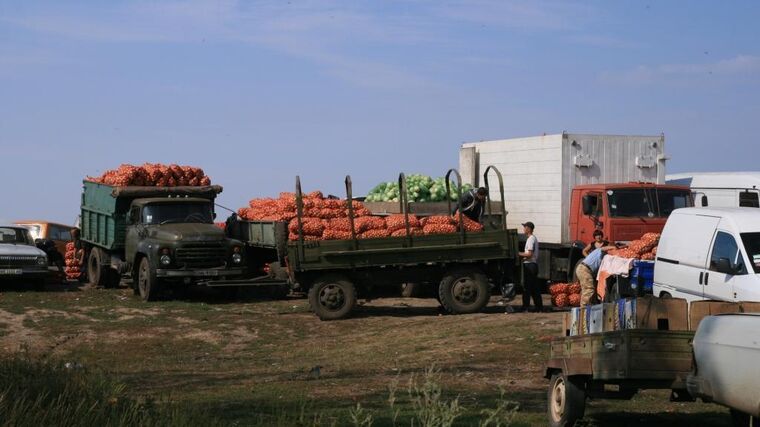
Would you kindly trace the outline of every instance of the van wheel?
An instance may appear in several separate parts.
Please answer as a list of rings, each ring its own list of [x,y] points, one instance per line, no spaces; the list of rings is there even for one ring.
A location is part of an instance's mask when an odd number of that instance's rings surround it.
[[[439,286],[439,299],[441,303],[448,312],[454,314],[467,314],[481,311],[487,304],[490,297],[490,292],[488,280],[484,274],[474,269],[459,268],[461,269],[454,269],[445,275]]]
[[[661,292],[659,297],[664,299],[668,299],[672,298],[672,295],[670,293],[666,292]]]
[[[141,298],[145,301],[155,301],[159,292],[159,281],[150,265],[149,261],[147,257],[143,257],[140,262],[138,269],[138,276],[137,285]]]
[[[567,376],[562,373],[555,373],[551,378],[547,398],[547,409],[550,426],[555,427],[570,427],[574,425],[577,420],[583,418],[585,411],[585,403],[586,399],[585,386],[584,382],[577,377],[573,377]]]
[[[309,290],[308,295],[309,303],[313,312],[322,320],[336,320],[346,317],[354,308],[357,302],[355,289],[353,283],[343,276],[335,275],[327,275],[319,278]]]

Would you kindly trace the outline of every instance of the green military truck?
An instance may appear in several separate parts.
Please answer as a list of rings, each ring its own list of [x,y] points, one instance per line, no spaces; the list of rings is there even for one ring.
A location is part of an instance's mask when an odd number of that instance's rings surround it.
[[[133,290],[146,301],[156,299],[163,286],[185,286],[213,278],[234,278],[245,274],[244,246],[241,242],[227,238],[222,230],[213,224],[215,198],[222,190],[222,186],[139,187],[135,186],[117,187],[84,180],[81,202],[81,238],[85,245],[87,274],[91,283],[105,287],[117,286],[122,275],[131,276]]]
[[[269,271],[270,280],[286,280],[296,289],[307,292],[312,311],[324,320],[340,319],[349,315],[356,305],[358,296],[370,296],[379,288],[398,288],[400,284],[412,282],[431,289],[445,310],[453,314],[480,312],[488,303],[492,288],[514,280],[515,269],[518,264],[518,239],[516,230],[506,228],[506,216],[501,214],[499,222],[486,221],[484,232],[466,232],[460,223],[460,231],[454,234],[414,235],[410,234],[405,179],[402,173],[399,178],[402,196],[399,209],[406,217],[406,236],[369,239],[357,239],[354,231],[352,240],[288,241],[287,222],[241,221],[235,234],[249,246],[265,251],[270,258]],[[299,235],[303,236],[302,229],[303,204],[300,180],[296,177],[296,202],[298,214]],[[347,201],[353,200],[350,177],[346,177]],[[352,204],[347,202],[348,215],[352,230],[354,220]],[[500,173],[493,168],[488,168],[498,174],[503,195]],[[459,174],[452,169],[447,176],[447,182],[451,173]],[[452,204],[449,197],[449,213]]]

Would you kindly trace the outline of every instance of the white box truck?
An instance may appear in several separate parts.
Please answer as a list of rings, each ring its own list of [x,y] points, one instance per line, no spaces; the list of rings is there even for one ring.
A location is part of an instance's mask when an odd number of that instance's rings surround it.
[[[668,215],[676,208],[693,206],[689,187],[665,185],[665,135],[644,136],[603,135],[563,133],[531,137],[464,143],[460,150],[460,171],[463,182],[481,186],[482,175],[488,165],[494,165],[501,171],[504,181],[508,228],[520,228],[520,224],[530,220],[536,225],[535,232],[540,242],[539,277],[550,280],[573,280],[575,264],[582,258],[581,248],[593,240],[593,230],[600,229],[609,241],[628,241],[636,239],[648,232],[661,232]],[[499,201],[500,195],[493,188],[489,198]]]
[[[706,207],[741,207],[760,208],[760,172],[698,172],[692,173],[667,174],[665,183],[675,185],[685,185],[691,188],[696,205]]]

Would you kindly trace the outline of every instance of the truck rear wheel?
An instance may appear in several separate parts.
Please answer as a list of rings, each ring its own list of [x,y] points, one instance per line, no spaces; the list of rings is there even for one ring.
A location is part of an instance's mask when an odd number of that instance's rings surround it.
[[[547,399],[548,404],[547,408],[550,427],[572,427],[578,419],[584,418],[585,408],[586,395],[583,381],[576,377],[569,377],[561,373],[556,373],[551,377]]]
[[[490,295],[490,291],[487,277],[483,273],[473,269],[456,269],[446,274],[446,275],[440,283],[438,292],[439,300],[442,305],[449,313],[456,314],[465,314],[479,312],[487,305]]]
[[[156,300],[159,292],[159,281],[150,265],[149,261],[147,257],[143,257],[138,267],[137,282],[137,287],[141,298],[145,301],[152,301]]]
[[[87,270],[88,272],[89,283],[94,286],[105,287],[110,287],[111,278],[110,267],[105,262],[107,258],[107,254],[101,248],[93,247],[90,251],[88,258]]]
[[[344,318],[352,311],[356,304],[356,295],[354,286],[349,280],[342,276],[333,275],[329,275],[318,279],[309,290],[308,297],[312,311],[322,320],[334,320]]]

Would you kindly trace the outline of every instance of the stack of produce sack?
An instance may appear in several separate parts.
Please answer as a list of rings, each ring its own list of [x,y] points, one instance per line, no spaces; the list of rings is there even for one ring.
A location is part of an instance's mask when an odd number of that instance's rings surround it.
[[[86,177],[88,181],[115,186],[150,186],[163,187],[186,186],[206,186],[211,184],[211,180],[204,172],[201,168],[189,166],[182,166],[174,164],[169,165],[145,163],[141,166],[137,166],[128,164],[122,164],[116,169],[108,170],[99,177]]]
[[[625,258],[629,258],[645,260],[653,260],[656,258],[657,248],[661,234],[657,233],[645,233],[640,239],[632,241],[627,248],[619,249],[614,249],[608,252],[610,255],[614,255]]]
[[[446,201],[446,187],[445,178],[441,177],[434,179],[429,176],[417,174],[406,175],[407,192],[408,202],[437,202]],[[374,187],[367,195],[365,201],[370,202],[398,202],[400,194],[398,182],[389,181],[381,183]],[[451,197],[454,201],[458,200],[459,189],[451,180],[450,185]],[[462,193],[469,191],[473,187],[469,184],[462,185]]]
[[[76,250],[73,242],[69,242],[66,244],[65,261],[65,269],[64,269],[67,280],[78,280],[81,275],[81,265],[76,257]]]
[[[581,295],[580,297],[581,289],[581,285],[578,283],[567,284],[569,283],[556,283],[549,286],[549,292],[551,296],[552,305],[559,308],[571,306],[576,307],[580,306]]]
[[[302,227],[305,240],[345,240],[351,238],[351,228],[346,200],[325,198],[321,192],[317,191],[303,195],[303,206]],[[299,240],[295,195],[291,193],[280,193],[278,198],[264,198],[250,200],[249,207],[238,209],[238,215],[243,219],[253,221],[288,221],[289,240]],[[358,239],[407,236],[405,217],[401,213],[385,217],[375,216],[360,202],[353,201],[354,228]],[[411,235],[424,235],[454,233],[458,231],[458,218],[450,216],[432,216],[420,218],[410,213],[408,218]],[[466,231],[471,232],[483,231],[482,225],[463,216],[463,225]]]

